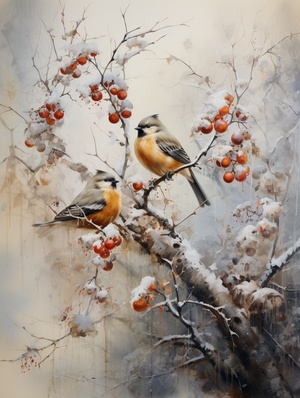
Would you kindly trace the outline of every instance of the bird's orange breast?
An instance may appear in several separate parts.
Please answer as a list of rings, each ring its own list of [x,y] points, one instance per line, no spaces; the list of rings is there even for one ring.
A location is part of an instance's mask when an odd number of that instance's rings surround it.
[[[177,161],[170,156],[166,155],[159,147],[156,142],[154,136],[149,135],[136,139],[134,147],[136,156],[142,165],[149,170],[155,174],[161,176],[165,174],[170,170],[174,170],[182,165],[183,163]]]
[[[91,221],[95,224],[103,228],[115,220],[118,216],[120,212],[121,208],[121,200],[119,192],[115,189],[110,189],[105,192],[103,196],[106,202],[106,206],[102,210],[95,213],[87,217]]]

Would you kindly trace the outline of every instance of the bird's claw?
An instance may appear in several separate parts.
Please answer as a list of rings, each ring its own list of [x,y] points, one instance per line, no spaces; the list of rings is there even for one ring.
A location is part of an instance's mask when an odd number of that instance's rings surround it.
[[[155,180],[151,180],[148,184],[148,190],[151,190],[155,188],[155,183],[154,185]]]
[[[168,171],[165,175],[166,176],[166,180],[168,181],[172,181],[173,179],[173,172],[172,171]]]

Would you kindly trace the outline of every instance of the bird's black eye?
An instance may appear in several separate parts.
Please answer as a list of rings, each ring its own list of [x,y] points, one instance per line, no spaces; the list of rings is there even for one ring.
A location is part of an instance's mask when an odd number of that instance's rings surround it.
[[[153,126],[149,125],[146,125],[145,128],[151,128]]]
[[[112,177],[108,177],[103,180],[106,182],[113,182],[115,179]]]

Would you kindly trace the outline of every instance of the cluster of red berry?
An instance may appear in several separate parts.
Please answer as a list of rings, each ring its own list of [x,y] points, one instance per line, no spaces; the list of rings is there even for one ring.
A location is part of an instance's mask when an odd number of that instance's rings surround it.
[[[61,122],[64,117],[64,112],[61,108],[59,104],[55,102],[47,102],[37,110],[33,110],[29,113],[33,123],[28,123],[28,127],[27,131],[29,135],[24,142],[25,146],[29,148],[35,147],[40,152],[45,151],[46,147],[45,141],[55,141],[54,133],[51,133],[50,127],[59,122]],[[62,149],[58,155],[60,158],[64,152],[65,148],[59,145]]]
[[[210,134],[214,129],[216,133],[222,134],[226,132],[228,128],[228,121],[224,118],[229,114],[230,108],[233,104],[234,97],[230,94],[228,92],[224,99],[227,105],[223,105],[213,117],[207,116],[201,120],[201,121],[198,127],[198,132],[200,132],[204,134]]]
[[[224,182],[229,183],[234,181],[243,182],[250,173],[250,169],[247,165],[248,159],[248,149],[243,143],[251,139],[250,133],[246,130],[241,130],[231,135],[231,149],[221,158],[214,159],[217,166],[227,169],[224,174],[223,177]],[[199,123],[198,132],[205,134],[210,134],[213,130],[217,133],[222,134],[228,130],[228,126],[232,122],[228,122],[228,116],[231,116],[231,120],[235,118],[238,124],[246,122],[249,117],[249,113],[244,108],[239,105],[234,107],[234,96],[229,93],[220,99],[222,106],[215,112],[202,118]],[[231,170],[227,170],[230,166]]]
[[[63,75],[70,75],[74,78],[78,78],[80,77],[82,73],[79,66],[83,66],[84,65],[88,62],[90,56],[91,57],[95,57],[99,54],[95,52],[91,52],[90,54],[81,54],[71,63],[68,66],[60,68],[60,73]]]
[[[58,104],[54,103],[46,103],[45,106],[41,107],[38,112],[39,115],[42,120],[46,121],[47,124],[51,126],[55,124],[59,120],[63,119],[64,115],[64,111],[60,108],[59,109]]]
[[[232,168],[230,170],[226,170],[223,176],[224,182],[229,183],[233,182],[235,180],[239,182],[245,181],[247,177],[250,173],[250,168],[251,167],[247,166],[248,160],[248,149],[245,147],[243,147],[243,142],[250,140],[251,136],[247,130],[242,130],[232,134],[231,139],[231,143],[232,149],[220,160],[216,160],[216,164],[218,167],[222,167],[226,169],[230,167]]]
[[[103,99],[103,92],[108,94],[110,96],[110,100],[114,105],[114,111],[108,113],[108,119],[110,123],[115,124],[120,121],[120,115],[124,119],[130,118],[132,114],[131,110],[125,106],[123,101],[127,98],[127,90],[123,88],[119,88],[112,79],[110,82],[106,81],[103,84],[104,88],[103,86],[101,90],[101,84],[95,84],[89,86],[90,92],[89,96],[93,101],[98,102]]]
[[[122,241],[122,240],[121,236],[117,235],[110,238],[102,239],[95,242],[94,241],[93,248],[94,252],[99,255],[102,259],[108,259],[111,255],[111,251],[116,247],[121,245]],[[113,261],[111,260],[107,260],[109,261],[105,261],[105,265],[101,268],[106,271],[110,271],[113,267]]]

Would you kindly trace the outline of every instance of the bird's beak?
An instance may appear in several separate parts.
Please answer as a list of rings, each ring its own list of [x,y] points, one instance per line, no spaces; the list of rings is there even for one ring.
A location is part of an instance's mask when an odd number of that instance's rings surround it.
[[[134,129],[138,131],[138,138],[141,138],[145,136],[146,135],[142,127],[139,126]]]
[[[118,180],[114,180],[114,182],[113,180],[111,184],[112,186],[112,187],[116,188],[117,187],[117,183],[119,183],[119,181]]]

